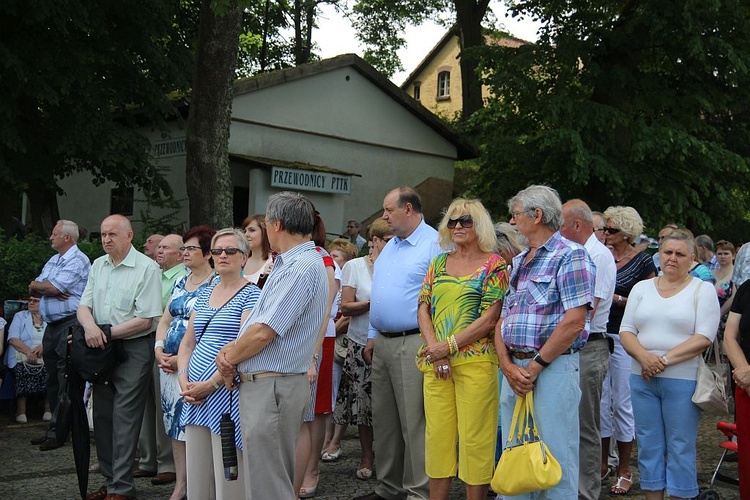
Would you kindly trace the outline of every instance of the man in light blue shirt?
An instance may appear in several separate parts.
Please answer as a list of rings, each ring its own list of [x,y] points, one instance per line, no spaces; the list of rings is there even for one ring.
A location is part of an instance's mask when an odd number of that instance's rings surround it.
[[[77,224],[68,220],[59,220],[53,230],[50,236],[51,247],[58,252],[48,260],[39,276],[29,284],[29,294],[40,298],[40,312],[47,325],[43,339],[43,358],[47,369],[46,394],[53,414],[46,433],[43,437],[32,440],[32,444],[39,444],[41,452],[51,450],[64,444],[56,438],[56,410],[60,392],[65,386],[65,364],[67,349],[67,336],[68,328],[76,324],[76,312],[87,281],[91,265],[89,258],[78,249],[79,230]]]
[[[423,401],[423,376],[415,364],[415,354],[422,343],[417,320],[418,294],[430,263],[440,250],[437,231],[426,224],[422,214],[421,201],[415,190],[409,187],[401,187],[393,190],[385,197],[383,219],[387,221],[396,236],[388,242],[375,263],[371,293],[370,322],[367,346],[364,353],[365,360],[372,362],[372,395],[374,439],[374,450],[377,457],[379,483],[374,492],[358,498],[364,500],[429,497],[428,479],[424,465],[424,441],[425,423]]]

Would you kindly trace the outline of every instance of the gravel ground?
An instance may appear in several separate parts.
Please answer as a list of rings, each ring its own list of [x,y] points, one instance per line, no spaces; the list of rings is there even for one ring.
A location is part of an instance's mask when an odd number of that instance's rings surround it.
[[[49,452],[40,452],[36,447],[29,445],[29,440],[41,435],[47,426],[41,421],[41,409],[30,403],[29,424],[16,424],[8,401],[0,405],[0,462],[3,466],[0,470],[0,498],[10,500],[53,499],[57,500],[78,498],[77,483],[70,444]],[[358,463],[359,446],[355,431],[350,429],[343,444],[343,455],[336,463],[321,463],[322,478],[316,499],[350,499],[355,496],[371,492],[376,484],[376,479],[365,481],[356,479],[355,474]],[[721,418],[708,415],[703,415],[698,441],[698,461],[699,483],[703,488],[708,485],[722,451],[718,446],[724,436],[716,430],[716,424]],[[139,498],[143,500],[169,498],[172,486],[152,486],[149,479],[136,479]],[[740,499],[737,487],[717,482],[715,489],[723,500]],[[463,486],[455,480],[450,499],[464,499]],[[637,482],[628,498],[633,499],[643,499],[643,495]],[[100,476],[92,473],[90,491],[95,490],[100,484]],[[725,474],[737,478],[736,464],[729,463]],[[608,482],[602,490],[601,498],[609,498]],[[630,461],[637,472],[637,461],[635,455]]]

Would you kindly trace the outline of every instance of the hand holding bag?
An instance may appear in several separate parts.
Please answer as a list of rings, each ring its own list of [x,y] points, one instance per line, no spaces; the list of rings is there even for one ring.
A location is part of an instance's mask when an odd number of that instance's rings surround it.
[[[535,425],[533,398],[533,390],[524,397],[517,397],[516,403],[507,441],[491,482],[492,490],[501,495],[513,496],[530,492],[549,489],[557,485],[562,477],[561,466],[549,451],[539,435]]]

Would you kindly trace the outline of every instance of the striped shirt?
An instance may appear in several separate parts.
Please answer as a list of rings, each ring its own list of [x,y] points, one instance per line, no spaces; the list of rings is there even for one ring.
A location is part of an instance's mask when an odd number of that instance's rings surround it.
[[[66,300],[60,300],[56,297],[43,296],[40,300],[40,313],[46,322],[56,321],[76,313],[82,295],[86,285],[91,265],[89,258],[74,245],[62,255],[57,254],[51,257],[43,268],[36,281],[47,281],[61,292],[67,292],[71,295]]]
[[[188,380],[192,382],[208,380],[216,371],[215,360],[218,353],[224,346],[236,338],[243,312],[254,308],[261,291],[253,284],[249,284],[218,311],[209,305],[209,298],[216,285],[211,285],[201,290],[194,306],[194,328],[196,344],[188,366]],[[221,414],[229,412],[230,398],[233,397],[231,415],[235,425],[235,441],[238,448],[242,449],[239,414],[239,399],[236,390],[231,395],[222,384],[219,389],[208,396],[202,405],[183,404],[181,416],[181,425],[195,425],[209,428],[213,434],[220,435]]]
[[[262,290],[258,303],[241,329],[240,336],[244,334],[250,326],[256,323],[266,324],[277,334],[260,352],[239,364],[238,369],[239,373],[255,373],[268,371],[284,373],[305,373],[309,368],[318,334],[321,330],[329,293],[328,280],[323,261],[313,242],[305,242],[277,256],[274,266]]]
[[[509,349],[525,351],[539,350],[550,337],[567,310],[586,305],[592,306],[595,280],[590,258],[584,247],[562,237],[559,232],[555,232],[544,244],[537,249],[532,259],[524,266],[524,261],[529,252],[528,248],[514,258],[509,290],[506,296],[503,308],[502,339]],[[571,346],[576,351],[584,346],[588,337],[588,331],[585,327],[578,337]]]

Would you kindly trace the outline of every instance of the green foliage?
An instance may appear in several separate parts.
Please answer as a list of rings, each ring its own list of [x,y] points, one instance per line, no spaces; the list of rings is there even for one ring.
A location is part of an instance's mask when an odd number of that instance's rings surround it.
[[[40,239],[32,235],[27,236],[23,241],[15,238],[6,238],[0,231],[0,274],[3,278],[0,282],[0,300],[17,299],[28,296],[28,284],[38,276],[47,260],[55,253],[48,241]]]
[[[750,131],[748,127],[748,105],[750,101],[750,4],[737,0],[707,2],[668,0],[586,2],[582,0],[512,0],[512,13],[544,21],[538,44],[512,49],[492,45],[483,49],[483,71],[494,95],[484,110],[472,116],[465,129],[482,145],[482,167],[473,184],[472,193],[482,198],[495,213],[506,213],[506,199],[531,183],[543,183],[556,188],[563,198],[582,197],[596,209],[623,204],[634,206],[652,229],[668,221],[677,221],[698,232],[712,232],[720,221],[747,219],[748,185],[750,178]],[[746,239],[746,235],[724,233],[722,237]]]

